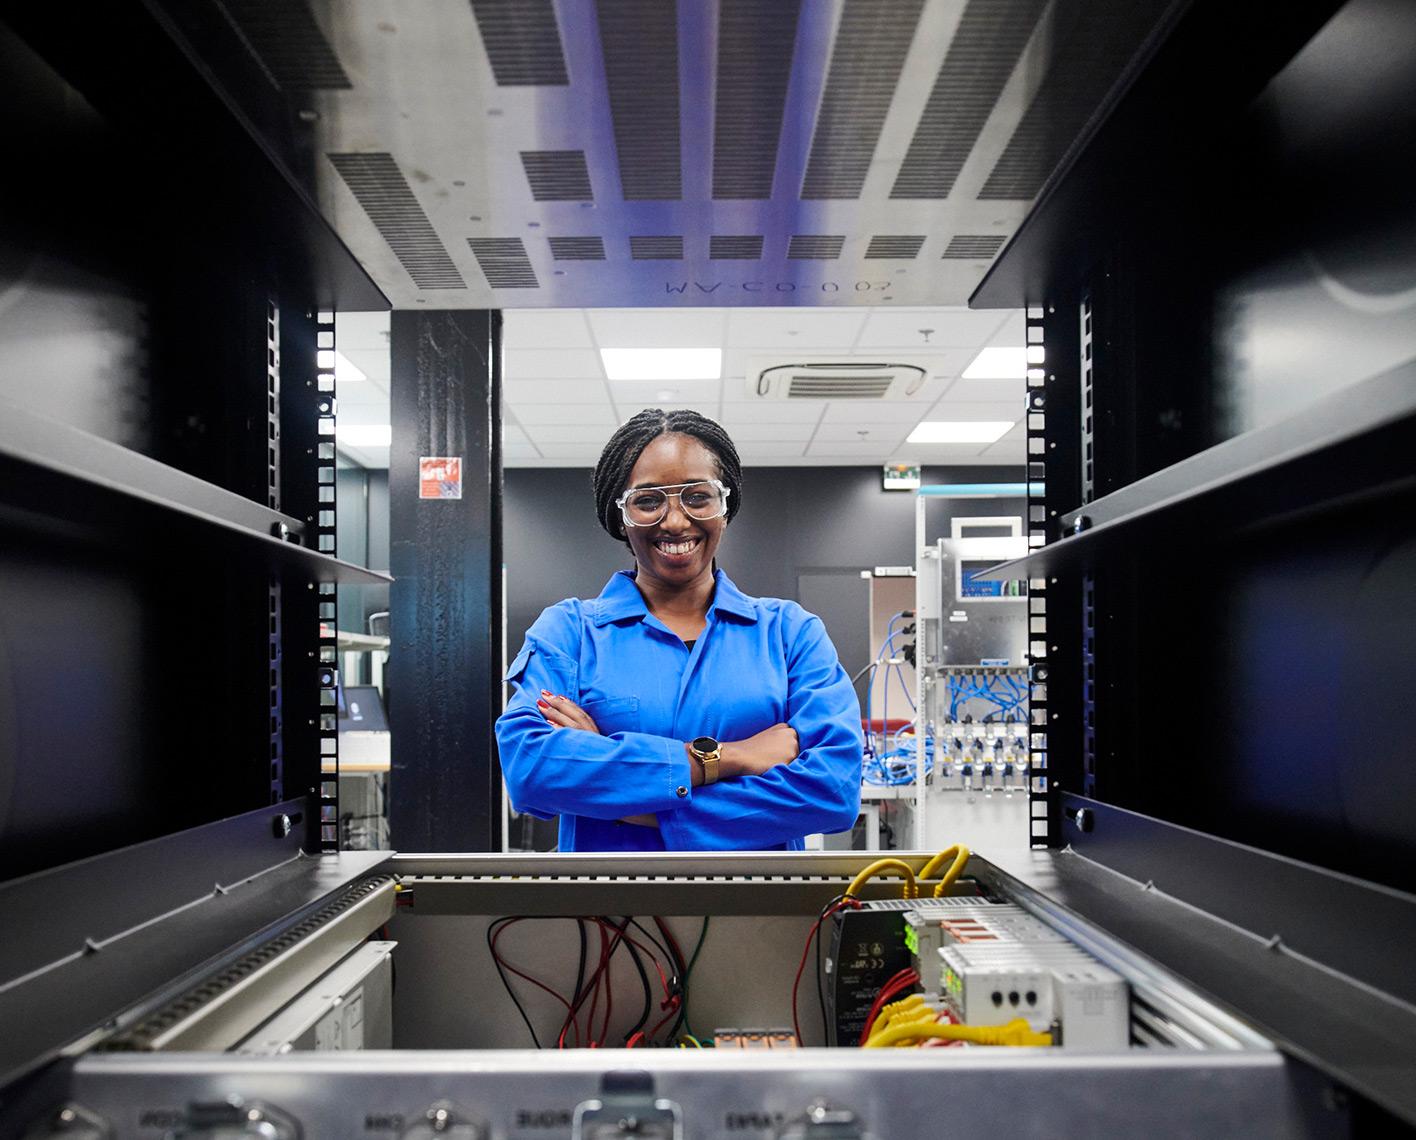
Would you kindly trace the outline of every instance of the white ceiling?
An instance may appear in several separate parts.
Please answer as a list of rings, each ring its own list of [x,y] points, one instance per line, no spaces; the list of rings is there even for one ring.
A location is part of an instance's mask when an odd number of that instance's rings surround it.
[[[894,462],[943,465],[1024,463],[1023,380],[961,380],[960,374],[984,346],[1025,346],[1022,312],[893,307],[886,309],[565,309],[505,311],[504,457],[506,467],[590,467],[615,427],[643,407],[692,408],[722,423],[738,446],[744,463],[753,466],[873,465]],[[917,364],[928,371],[928,381],[910,400],[765,400],[749,394],[747,376],[749,364],[853,360]],[[339,385],[339,424],[389,424],[388,313],[357,313],[338,315],[336,346],[369,380]],[[705,381],[619,382],[606,379],[599,348],[714,347],[723,349],[722,376]],[[907,444],[904,439],[921,420],[1011,421],[1015,426],[994,444]],[[348,458],[366,467],[387,467],[389,449],[341,446]]]

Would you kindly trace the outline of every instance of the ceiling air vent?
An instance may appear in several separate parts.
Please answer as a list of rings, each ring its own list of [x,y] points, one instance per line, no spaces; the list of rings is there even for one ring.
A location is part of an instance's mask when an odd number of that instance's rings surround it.
[[[804,363],[778,363],[759,361],[747,371],[750,393],[761,399],[854,400],[903,400],[915,395],[928,377],[926,369],[917,365],[854,361],[824,361]]]

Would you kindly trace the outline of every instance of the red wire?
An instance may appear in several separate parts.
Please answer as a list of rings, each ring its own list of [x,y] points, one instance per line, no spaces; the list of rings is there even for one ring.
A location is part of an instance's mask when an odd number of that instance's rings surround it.
[[[596,922],[601,941],[601,954],[600,961],[590,980],[592,1001],[586,1019],[586,1034],[588,1043],[593,1044],[594,1015],[599,992],[600,979],[605,974],[608,963],[608,955],[605,944],[606,936],[603,923],[598,918],[590,920]],[[564,1048],[564,1038],[572,1023],[571,1013],[568,1011],[566,1022],[563,1023],[558,1041],[558,1048]],[[579,1044],[579,1025],[575,1022],[577,1045]]]
[[[858,1044],[864,1045],[876,1020],[886,1004],[902,991],[913,986],[919,982],[920,978],[917,972],[912,968],[906,968],[893,975],[881,988],[866,1018]]]
[[[642,1031],[638,1031],[626,1041],[625,1048],[633,1048],[636,1044],[644,1039],[644,1034]]]
[[[616,943],[621,939],[627,942],[649,959],[659,977],[665,997],[660,1009],[672,1009],[670,1014],[650,1029],[647,1036],[642,1032],[638,1035],[645,1041],[652,1037],[677,1011],[678,996],[673,993],[663,966],[650,948],[640,941],[623,932],[616,926],[609,924],[616,934]],[[609,973],[607,969],[606,978],[608,982]]]
[[[613,1003],[610,963],[617,945],[624,940],[649,959],[658,975],[665,996],[660,1008],[669,1012],[647,1033],[637,1030],[625,1047],[631,1047],[634,1042],[643,1043],[653,1036],[677,1014],[682,998],[673,992],[663,966],[650,948],[605,919],[597,917],[590,919],[597,924],[601,939],[600,961],[590,979],[591,1001],[585,1016],[584,1037],[587,1047],[602,1047],[608,1034]],[[582,1027],[577,1013],[576,994],[569,1001],[545,983],[509,964],[496,948],[506,929],[522,920],[517,917],[498,928],[492,939],[492,953],[495,961],[509,972],[549,994],[567,1010],[557,1040],[557,1048],[566,1048],[566,1036],[573,1031],[576,1048],[582,1044]],[[594,1037],[594,1021],[602,986],[605,997],[605,1007],[598,1040]],[[664,930],[667,939],[673,936]]]
[[[521,919],[513,919],[498,929],[492,938],[491,946],[493,957],[504,969],[541,989],[553,997],[569,1011],[572,1009],[572,1003],[567,1001],[556,991],[539,980],[513,967],[500,956],[496,948],[500,938],[507,929]]]
[[[853,898],[846,898],[834,904],[819,916],[808,934],[802,957],[797,970],[792,990],[792,1020],[798,1046],[803,1044],[797,1012],[799,986],[813,942],[822,924],[825,920],[843,909],[860,907],[859,901]]]

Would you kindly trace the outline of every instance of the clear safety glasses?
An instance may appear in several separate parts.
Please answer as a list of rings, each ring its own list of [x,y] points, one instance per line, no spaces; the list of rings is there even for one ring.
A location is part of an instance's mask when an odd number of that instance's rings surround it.
[[[687,517],[701,521],[725,516],[729,489],[717,479],[706,481],[657,487],[632,488],[615,501],[626,525],[640,527],[652,526],[660,522],[667,515],[670,498],[677,498],[681,509]]]

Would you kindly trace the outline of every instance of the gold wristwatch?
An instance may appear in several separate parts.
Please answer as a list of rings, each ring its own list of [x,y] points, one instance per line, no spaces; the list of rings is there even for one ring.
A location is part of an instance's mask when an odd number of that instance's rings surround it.
[[[701,736],[690,742],[689,747],[691,754],[699,763],[702,769],[704,786],[717,782],[719,775],[719,764],[721,755],[719,742],[712,737]]]

